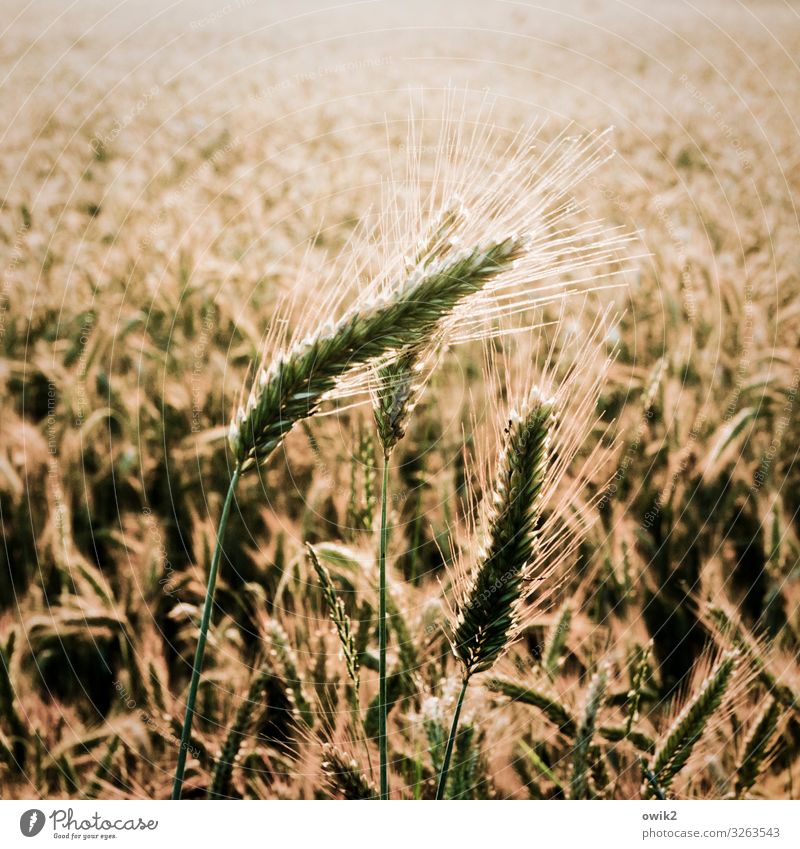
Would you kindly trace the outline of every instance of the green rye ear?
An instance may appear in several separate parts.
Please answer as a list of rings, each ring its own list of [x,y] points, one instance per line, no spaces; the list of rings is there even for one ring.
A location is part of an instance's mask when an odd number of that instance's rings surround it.
[[[540,497],[545,483],[553,410],[552,402],[544,399],[534,392],[520,414],[513,413],[507,425],[505,446],[497,467],[497,479],[486,547],[472,573],[469,586],[461,601],[452,638],[453,651],[462,666],[464,679],[490,668],[516,636],[517,608],[522,598],[526,573],[534,554],[535,532]]]

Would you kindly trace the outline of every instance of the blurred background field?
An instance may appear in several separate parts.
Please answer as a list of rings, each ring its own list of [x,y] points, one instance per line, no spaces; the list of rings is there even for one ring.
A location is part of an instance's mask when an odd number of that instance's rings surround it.
[[[490,98],[502,130],[547,118],[542,137],[612,127],[617,156],[580,189],[590,214],[632,232],[631,261],[609,289],[557,330],[579,338],[604,302],[623,316],[612,340],[619,352],[599,407],[618,436],[612,465],[597,474],[598,518],[557,604],[528,635],[508,676],[529,687],[543,674],[554,699],[577,713],[600,658],[610,665],[605,727],[620,726],[644,647],[653,642],[636,723],[648,738],[662,734],[707,645],[752,640],[754,677],[704,735],[674,792],[687,797],[730,795],[752,719],[775,698],[781,709],[770,758],[753,793],[769,798],[798,797],[800,597],[800,410],[800,242],[798,238],[800,31],[797,8],[782,2],[366,3],[332,6],[234,1],[224,3],[6,3],[0,43],[0,245],[0,378],[3,404],[0,419],[0,786],[3,796],[133,797],[168,796],[207,566],[228,473],[225,426],[280,295],[296,290],[312,301],[358,223],[379,203],[389,161],[403,149],[408,110],[437,112],[448,89]],[[220,795],[274,799],[348,794],[325,770],[312,737],[347,709],[340,692],[344,669],[320,589],[303,553],[304,540],[320,543],[362,638],[366,709],[374,690],[374,570],[375,448],[368,409],[313,421],[293,432],[279,456],[243,486],[228,537],[186,795],[204,796],[214,780]],[[437,626],[451,545],[446,533],[465,490],[461,446],[483,389],[481,349],[466,345],[447,357],[409,431],[392,485],[392,656],[396,689],[391,731],[396,796],[430,796],[440,728],[450,717],[447,650]],[[478,686],[471,692],[457,784],[465,797],[560,797],[573,754],[549,713]],[[638,797],[642,778],[635,744],[597,737],[590,793],[601,798]],[[255,694],[230,771],[218,774],[230,729],[251,687]],[[737,618],[737,640],[712,625],[709,602]],[[556,635],[564,641],[548,670],[542,656]]]

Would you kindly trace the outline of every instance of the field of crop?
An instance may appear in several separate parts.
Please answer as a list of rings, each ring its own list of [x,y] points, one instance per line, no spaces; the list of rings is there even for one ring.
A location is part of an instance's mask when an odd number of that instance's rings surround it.
[[[780,0],[364,3],[140,2],[6,2],[0,25],[0,534],[0,795],[5,798],[487,798],[503,799],[796,798],[800,795],[800,164],[800,15]],[[207,631],[201,623],[209,573],[219,567]]]

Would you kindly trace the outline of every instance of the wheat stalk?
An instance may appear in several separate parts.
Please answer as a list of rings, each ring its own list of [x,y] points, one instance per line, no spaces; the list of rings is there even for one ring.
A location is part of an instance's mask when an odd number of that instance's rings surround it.
[[[542,691],[532,687],[526,687],[506,678],[491,678],[486,682],[486,686],[489,691],[499,693],[513,701],[532,706],[538,708],[563,733],[569,736],[574,736],[576,729],[575,722],[568,709],[553,697]]]
[[[185,714],[172,798],[180,798],[200,673],[202,666],[225,530],[239,477],[244,471],[269,457],[295,423],[316,413],[325,399],[349,371],[379,357],[423,342],[433,333],[441,319],[461,301],[479,291],[486,281],[514,263],[523,250],[524,240],[509,235],[497,241],[460,252],[413,275],[389,295],[359,303],[331,328],[318,330],[308,338],[275,357],[270,364],[260,368],[245,408],[241,406],[230,426],[229,441],[235,464],[219,525],[216,545],[208,580]]]
[[[604,669],[600,669],[593,676],[589,685],[583,714],[575,736],[570,793],[570,799],[582,799],[586,798],[588,787],[588,759],[598,713],[603,703],[608,672]]]
[[[628,740],[636,749],[647,754],[653,754],[656,744],[648,735],[635,729],[629,730],[623,726],[603,726],[598,728],[598,733],[605,739],[611,742],[619,742],[623,740]]]
[[[387,503],[391,452],[404,433],[406,422],[411,413],[418,388],[412,380],[419,360],[419,352],[428,344],[431,334],[421,338],[418,344],[409,346],[399,357],[379,370],[381,383],[374,408],[379,437],[383,447],[384,458],[381,491],[381,511],[379,545],[379,696],[378,707],[381,798],[388,799],[388,700],[387,683],[386,558],[388,539]],[[521,254],[521,243],[513,239],[501,242],[496,256],[489,259],[489,268],[482,270],[480,265],[475,265],[473,293],[479,291],[482,284]],[[452,261],[447,257],[427,264],[412,274],[424,278]]]
[[[669,728],[659,741],[651,763],[650,769],[658,786],[668,792],[672,780],[687,762],[695,745],[701,737],[710,718],[720,706],[732,677],[739,656],[739,652],[725,652],[702,684],[676,717]],[[653,792],[645,787],[645,791],[648,796]]]
[[[651,646],[649,644],[641,650],[640,657],[633,674],[630,690],[627,695],[628,709],[624,728],[625,736],[630,736],[633,731],[633,727],[639,718],[639,708],[643,687],[650,670],[649,661]]]
[[[489,669],[514,638],[518,622],[518,606],[523,597],[526,572],[533,556],[538,508],[546,476],[553,418],[553,402],[534,390],[520,413],[512,411],[507,424],[505,446],[497,467],[497,481],[493,496],[493,514],[489,519],[488,541],[473,572],[458,613],[457,623],[451,638],[453,652],[461,664],[465,681],[478,672]]]
[[[366,777],[355,758],[348,755],[336,746],[326,742],[323,746],[323,753],[322,770],[331,792],[347,800],[357,800],[374,799],[378,795],[376,789]]]
[[[223,506],[217,531],[217,538],[207,581],[206,593],[200,622],[198,640],[193,663],[177,761],[171,796],[172,800],[181,798],[187,753],[191,742],[191,728],[194,715],[194,711],[213,604],[215,586],[222,554],[222,544],[227,526],[228,520],[241,470],[237,465],[233,472]]]
[[[562,660],[562,655],[570,628],[572,616],[572,608],[568,603],[562,610],[556,623],[549,630],[542,652],[542,666],[550,678],[554,677]]]
[[[432,340],[438,335],[434,333],[418,344],[410,346],[397,357],[379,368],[377,373],[378,387],[373,393],[373,408],[377,431],[383,450],[383,464],[381,488],[381,507],[379,541],[379,675],[378,717],[381,798],[388,798],[388,736],[387,647],[386,558],[389,534],[387,508],[391,453],[404,434],[405,429],[425,381],[421,373],[430,363],[434,346]],[[446,253],[444,259],[429,246],[424,252],[425,259],[412,274],[427,274],[440,263],[448,261]]]
[[[345,662],[347,673],[353,685],[355,703],[358,704],[358,695],[360,684],[360,677],[358,653],[350,618],[346,612],[344,604],[337,594],[328,569],[320,562],[314,548],[308,543],[306,546],[310,560],[317,574],[329,610],[329,614],[338,635]]]
[[[229,443],[237,467],[244,470],[269,458],[295,423],[318,412],[321,405],[348,373],[393,351],[400,351],[427,342],[441,320],[463,300],[479,292],[487,281],[514,263],[524,252],[524,239],[514,235],[505,235],[493,241],[484,241],[414,273],[388,293],[358,303],[333,325],[316,331],[259,369],[246,404],[239,408],[230,426]]]
[[[437,798],[443,798],[460,714],[469,681],[474,674],[490,668],[515,637],[519,604],[524,596],[524,582],[534,547],[534,531],[538,515],[538,506],[545,479],[554,404],[534,388],[520,413],[511,411],[506,429],[506,444],[497,465],[497,478],[488,532],[488,542],[472,573],[461,603],[451,638],[452,651],[462,666],[462,683],[439,779]]]
[[[767,696],[763,706],[753,722],[745,740],[740,761],[737,766],[735,788],[735,798],[742,799],[754,785],[770,754],[771,745],[777,728],[781,713],[779,701],[771,696]]]
[[[702,618],[709,630],[714,633],[722,644],[739,651],[767,689],[780,703],[800,714],[800,698],[796,693],[796,689],[781,680],[774,672],[774,668],[780,665],[786,668],[788,664],[780,663],[774,644],[763,637],[754,635],[741,622],[734,611],[721,604],[707,604],[702,609]]]
[[[377,370],[372,393],[374,416],[384,456],[379,554],[379,701],[382,777],[385,773],[387,707],[386,692],[386,663],[385,578],[388,535],[386,506],[391,452],[404,435],[409,420],[444,346],[460,341],[489,338],[509,331],[504,325],[509,317],[563,296],[565,287],[559,283],[554,288],[534,285],[545,278],[585,268],[608,257],[617,242],[608,233],[602,235],[592,227],[572,229],[561,227],[567,212],[563,202],[569,189],[600,164],[602,144],[592,137],[581,141],[558,139],[539,159],[548,166],[538,175],[528,159],[533,136],[522,133],[520,151],[510,156],[507,168],[492,172],[489,182],[474,178],[474,160],[482,151],[481,144],[474,145],[453,175],[447,173],[453,164],[446,157],[437,159],[434,183],[427,198],[416,194],[416,204],[396,200],[389,208],[403,206],[406,214],[383,221],[382,244],[404,243],[419,231],[419,222],[425,220],[428,209],[442,202],[437,192],[445,192],[441,210],[421,238],[411,260],[403,260],[406,272],[420,273],[445,260],[461,244],[468,244],[490,232],[499,232],[511,225],[530,240],[515,272],[495,277],[473,298],[466,299],[440,322],[437,333],[409,348]],[[436,149],[453,152],[461,127],[456,127],[456,139],[451,138],[453,128],[447,122]],[[411,196],[419,191],[418,162],[409,165]],[[452,184],[463,194],[446,195]],[[388,258],[387,267],[391,267],[393,256]]]
[[[492,667],[499,657],[514,643],[527,623],[535,617],[557,584],[550,579],[563,570],[591,521],[577,501],[585,472],[599,461],[596,449],[589,451],[581,471],[566,491],[555,496],[565,475],[596,421],[595,403],[608,361],[586,382],[585,371],[597,364],[595,341],[596,327],[580,350],[574,365],[559,382],[557,391],[547,393],[537,385],[527,395],[518,409],[505,416],[504,442],[490,485],[482,488],[491,493],[485,519],[485,541],[476,562],[468,566],[463,556],[456,558],[454,581],[455,604],[450,617],[450,642],[453,653],[460,665],[462,685],[438,789],[440,799],[444,791],[452,744],[463,699],[471,677]],[[554,383],[549,364],[539,382],[543,385]],[[578,518],[576,525],[561,521],[566,513]],[[540,519],[545,504],[552,508],[544,520]],[[483,484],[489,484],[489,474],[483,473]]]
[[[253,677],[246,696],[239,707],[216,762],[207,798],[222,798],[226,796],[229,788],[234,766],[245,738],[251,727],[253,713],[260,700],[268,680],[274,673],[264,665]]]
[[[578,291],[597,279],[592,266],[614,260],[623,238],[612,236],[594,222],[579,227],[566,223],[574,208],[568,201],[568,191],[607,158],[603,137],[561,138],[545,149],[535,168],[529,167],[533,136],[523,134],[520,149],[510,155],[508,167],[492,172],[490,180],[474,179],[466,187],[466,204],[448,200],[438,218],[430,213],[453,184],[445,181],[398,222],[393,204],[376,229],[378,236],[401,236],[399,240],[378,237],[375,245],[391,245],[388,256],[379,256],[380,273],[339,320],[321,327],[305,319],[290,345],[283,344],[285,319],[276,319],[246,402],[239,407],[229,427],[228,440],[234,464],[211,565],[188,695],[172,798],[179,798],[226,524],[239,477],[249,469],[268,460],[297,422],[316,414],[324,403],[363,390],[367,376],[378,366],[381,384],[378,394],[379,429],[385,457],[381,507],[379,624],[381,793],[388,796],[386,765],[386,654],[385,565],[388,536],[386,525],[386,496],[388,489],[388,456],[401,435],[428,371],[442,345],[497,333],[496,321],[566,296],[571,290],[564,282],[548,285],[541,282],[560,273],[587,274],[571,284]],[[404,252],[413,234],[425,233],[410,262]],[[321,294],[334,306],[342,300],[343,287]],[[460,135],[461,125],[445,122],[448,132]],[[474,169],[475,161],[468,155],[464,162]]]
[[[379,774],[381,799],[389,799],[388,754],[388,707],[389,699],[387,673],[387,586],[386,559],[389,532],[387,517],[387,511],[389,476],[389,456],[384,452],[384,458],[381,483],[381,504],[379,542],[379,616],[378,624],[379,660],[379,687],[377,708],[378,714]]]

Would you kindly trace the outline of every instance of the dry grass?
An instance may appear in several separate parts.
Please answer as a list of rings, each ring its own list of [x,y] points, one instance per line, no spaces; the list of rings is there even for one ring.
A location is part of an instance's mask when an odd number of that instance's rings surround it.
[[[608,462],[590,464],[578,487],[575,467],[542,506],[541,528],[583,539],[514,645],[490,672],[474,676],[463,707],[446,791],[451,797],[797,796],[800,700],[798,50],[800,21],[781,3],[636,6],[574,2],[572,16],[523,6],[468,4],[457,28],[447,4],[376,5],[282,21],[275,7],[169,9],[42,5],[11,16],[0,53],[5,121],[0,149],[0,788],[4,797],[166,797],[170,792],[198,623],[229,467],[226,426],[280,309],[294,330],[323,281],[362,267],[370,277],[385,254],[373,250],[365,268],[353,232],[377,224],[383,184],[408,158],[405,119],[411,107],[435,115],[450,92],[470,84],[467,118],[480,112],[485,85],[500,138],[548,116],[541,138],[613,125],[617,155],[575,189],[588,214],[638,234],[624,272],[608,266],[616,288],[563,307],[542,304],[531,324],[561,318],[535,332],[493,339],[491,380],[476,341],[464,343],[441,359],[394,450],[389,502],[389,747],[395,797],[433,797],[458,691],[447,628],[452,571],[477,559],[471,508],[493,481],[484,474],[484,446],[498,445],[493,411],[507,409],[518,375],[537,375],[548,351],[566,370],[605,304],[622,313],[608,347],[618,349],[594,412],[600,419],[585,447],[575,446],[578,473],[594,444]],[[188,759],[186,797],[305,798],[372,794],[377,786],[377,479],[381,452],[368,406],[294,427],[268,463],[242,480],[230,521]],[[415,151],[423,179],[439,154],[423,134]]]

